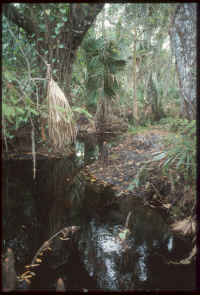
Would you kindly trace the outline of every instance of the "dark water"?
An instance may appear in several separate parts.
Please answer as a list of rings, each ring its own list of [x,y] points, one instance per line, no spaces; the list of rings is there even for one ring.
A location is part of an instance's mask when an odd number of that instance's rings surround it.
[[[62,276],[67,290],[78,291],[183,291],[195,290],[195,266],[181,266],[166,264],[170,260],[178,260],[184,258],[188,254],[189,246],[185,241],[174,236],[169,230],[162,216],[155,211],[143,207],[138,201],[127,199],[105,210],[102,205],[101,196],[95,194],[93,190],[87,188],[84,179],[80,173],[77,159],[61,158],[63,159],[43,159],[37,160],[37,171],[36,180],[32,179],[32,160],[21,160],[3,161],[2,178],[3,240],[3,251],[9,246],[14,250],[16,261],[16,269],[18,274],[24,272],[24,266],[30,263],[37,250],[42,243],[63,227],[77,224],[81,229],[71,241],[57,241],[54,248],[45,258],[36,271],[36,275],[30,286],[31,290],[55,290],[56,279]],[[119,235],[124,229],[126,218],[130,210],[132,213],[129,224],[130,233],[124,242],[120,242]]]

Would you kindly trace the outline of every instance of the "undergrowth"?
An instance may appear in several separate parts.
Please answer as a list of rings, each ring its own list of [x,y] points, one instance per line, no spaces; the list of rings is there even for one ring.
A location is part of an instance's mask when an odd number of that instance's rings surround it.
[[[147,183],[152,181],[155,176],[160,179],[163,179],[164,182],[169,183],[171,187],[170,192],[167,198],[169,202],[173,205],[171,211],[172,215],[176,216],[176,218],[185,218],[185,216],[194,216],[196,200],[195,195],[196,171],[196,120],[189,122],[186,120],[181,120],[171,125],[172,128],[178,130],[177,134],[169,135],[164,141],[164,147],[162,151],[153,154],[153,158],[147,162],[142,166],[133,182],[129,185],[128,190],[132,190],[135,188],[141,188],[147,185]],[[157,172],[155,172],[155,167]],[[158,189],[160,188],[158,184]]]
[[[177,118],[169,117],[165,117],[167,118],[162,118],[159,122],[159,126],[160,124],[163,128],[173,132],[180,132],[184,130],[184,128],[188,128],[186,127],[191,123],[186,119]],[[191,121],[194,122],[194,121],[195,120]]]
[[[151,125],[145,126],[135,126],[129,125],[128,132],[129,133],[134,135],[140,133],[149,129],[149,131],[152,127]]]

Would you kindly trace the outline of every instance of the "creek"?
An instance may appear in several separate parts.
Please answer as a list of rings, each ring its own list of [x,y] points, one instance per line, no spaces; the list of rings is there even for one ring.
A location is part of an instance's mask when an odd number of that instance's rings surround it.
[[[58,277],[62,277],[67,291],[190,291],[195,290],[195,266],[169,265],[166,261],[183,259],[187,254],[190,244],[172,233],[164,219],[157,211],[144,207],[141,202],[130,198],[126,198],[107,208],[100,207],[101,202],[95,202],[102,197],[87,187],[86,182],[80,171],[80,163],[83,162],[84,150],[83,146],[79,143],[77,157],[48,159],[43,157],[37,158],[37,172],[35,181],[32,174],[32,159],[28,158],[2,161],[2,192],[3,232],[2,241],[3,252],[8,247],[13,249],[16,261],[16,270],[18,274],[24,272],[24,266],[30,263],[37,250],[45,240],[49,239],[52,235],[64,227],[74,225],[81,227],[73,242],[59,240],[53,250],[45,258],[36,271],[36,275],[30,286],[31,291],[54,291]],[[128,212],[132,212],[129,224],[129,236],[122,241],[118,238],[123,231]],[[95,154],[91,154],[89,158],[96,158]],[[110,198],[109,194],[103,198]],[[19,284],[18,289],[23,288]]]

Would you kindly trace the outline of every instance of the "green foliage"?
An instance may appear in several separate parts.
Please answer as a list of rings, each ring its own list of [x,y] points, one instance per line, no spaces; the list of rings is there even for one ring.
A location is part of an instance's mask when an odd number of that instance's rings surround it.
[[[24,107],[24,105],[16,102],[19,100],[15,100],[14,97],[10,103],[4,102],[2,104],[2,114],[4,123],[3,124],[3,129],[6,137],[11,138],[9,139],[13,138],[13,132],[14,132],[24,125],[32,118],[39,115],[39,113],[35,108],[35,106],[28,106]],[[15,102],[12,104],[13,100]]]
[[[87,110],[79,107],[72,107],[73,112],[76,112],[80,114],[84,114],[88,119],[92,119],[93,117]]]
[[[135,189],[136,188],[138,188],[146,182],[148,174],[146,167],[146,165],[149,163],[147,162],[146,161],[145,165],[141,166],[136,176],[135,175],[135,179],[132,181],[131,182],[127,189],[127,190],[131,191]]]
[[[194,184],[196,177],[196,121],[192,121],[185,127],[180,129],[180,133],[178,135],[169,137],[167,141],[168,147],[165,151],[161,153],[157,153],[153,160],[154,161],[161,161],[160,166],[162,167],[164,174],[170,174],[168,173],[174,174],[177,179],[177,175],[181,175],[188,184]]]
[[[129,125],[128,132],[134,135],[137,134],[142,133],[144,131],[148,130],[148,127],[150,130],[151,126],[150,124],[150,123],[146,125],[148,126],[140,126],[142,125],[135,126]]]
[[[107,95],[109,101],[115,102],[115,109],[119,108],[124,114],[131,109],[133,97],[133,58],[134,36],[133,29],[137,32],[136,48],[137,68],[137,96],[139,113],[141,117],[139,123],[144,126],[148,126],[156,118],[146,118],[143,114],[145,103],[150,104],[155,116],[159,119],[166,112],[166,108],[169,104],[169,114],[173,115],[170,111],[170,105],[176,103],[179,109],[180,99],[174,61],[171,57],[168,46],[163,47],[168,40],[168,30],[170,15],[175,8],[173,4],[128,3],[124,5],[118,4],[110,4],[105,7],[105,34],[106,38],[102,38],[102,24],[103,14],[99,14],[94,25],[85,36],[80,47],[76,53],[76,60],[73,68],[72,83],[72,101],[75,113],[83,113],[90,119],[90,113],[96,111],[98,100]],[[29,77],[45,77],[46,67],[38,56],[34,48],[38,50],[41,55],[52,64],[53,74],[56,79],[60,79],[65,70],[63,61],[67,57],[59,53],[66,52],[63,35],[72,12],[69,3],[47,3],[33,4],[19,3],[16,7],[21,14],[30,17],[31,21],[37,20],[37,32],[28,35],[24,30],[11,23],[3,15],[2,30],[3,52],[2,56],[3,72],[3,114],[6,128],[5,132],[12,134],[12,130],[30,122],[30,116],[36,117],[40,114],[36,107],[36,92],[38,91],[39,99],[43,99],[41,82],[30,83]],[[160,121],[163,126],[173,131],[177,131],[185,125],[180,122],[169,122],[167,118]],[[52,45],[51,51],[46,43],[46,37]],[[9,34],[9,29],[13,30],[16,40]],[[40,112],[44,118],[47,110],[43,108]],[[130,132],[134,133],[140,131],[129,127]],[[87,14],[87,3],[82,14]],[[30,62],[30,66],[28,70],[26,59]],[[39,100],[38,108],[40,111],[42,106]],[[9,83],[13,84],[14,88],[8,88]],[[24,89],[25,95],[23,95],[20,88]],[[24,56],[20,50],[20,46],[24,51]]]
[[[167,118],[163,118],[158,122],[162,125],[164,125],[164,127],[173,132],[183,132],[186,128],[186,131],[189,125],[190,127],[190,124],[188,120],[186,119],[177,118],[169,117],[165,117]],[[191,124],[194,124],[195,120],[194,122],[193,120]]]
[[[35,92],[36,89],[34,83],[30,83],[28,76],[26,58],[34,63],[34,56],[31,60],[30,51],[30,46],[26,44],[25,38],[23,30],[20,30],[18,33],[18,38],[14,39],[10,32],[11,29],[13,33],[17,33],[17,30],[15,26],[9,26],[8,22],[5,21],[3,25],[3,53],[2,64],[3,68],[2,75],[3,84],[2,93],[2,108],[3,126],[3,130],[4,138],[12,139],[16,133],[19,128],[24,126],[30,123],[30,119],[33,119],[39,115],[39,112],[34,102],[31,98]],[[36,72],[33,66],[33,70],[29,69],[29,74],[35,74]],[[23,57],[20,47],[24,49],[25,55]]]
[[[153,155],[153,159],[145,162],[145,164],[141,166],[134,180],[130,184],[127,189],[131,191],[139,187],[144,184],[148,177],[148,165],[153,162],[159,162],[159,167],[161,167],[164,175],[168,176],[169,180],[173,185],[177,182],[180,182],[180,178],[184,179],[184,184],[191,185],[195,185],[196,179],[196,121],[194,120],[190,122],[187,121],[187,125],[183,125],[179,130],[179,134],[169,136],[165,141],[165,149],[161,152],[157,152]],[[131,131],[135,134],[139,131],[135,128]]]
[[[117,91],[119,91],[121,86],[117,74],[120,71],[122,71],[126,63],[122,56],[118,45],[114,41],[110,40],[106,41],[101,37],[97,38],[91,29],[85,38],[79,51],[77,55],[78,58],[74,68],[74,80],[79,97],[82,97],[86,102],[87,107],[95,109],[98,101],[100,97],[106,96],[110,98],[115,98]]]

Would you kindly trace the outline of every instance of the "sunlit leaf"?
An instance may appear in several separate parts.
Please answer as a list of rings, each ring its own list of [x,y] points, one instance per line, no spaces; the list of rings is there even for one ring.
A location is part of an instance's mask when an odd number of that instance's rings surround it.
[[[45,12],[48,16],[50,13],[50,9],[46,9]]]

